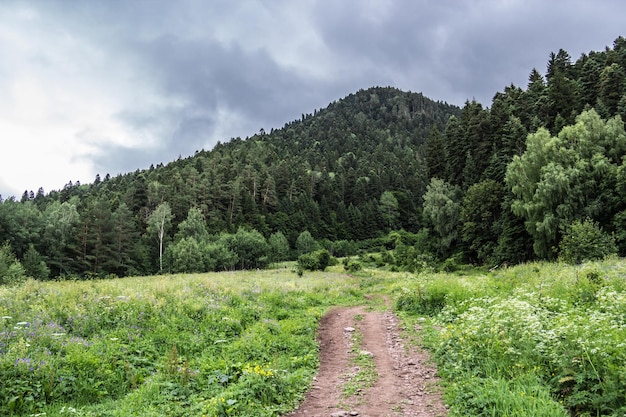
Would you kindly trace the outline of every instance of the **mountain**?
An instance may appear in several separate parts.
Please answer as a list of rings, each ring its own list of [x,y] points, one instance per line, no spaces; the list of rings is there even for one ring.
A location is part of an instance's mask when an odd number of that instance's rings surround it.
[[[341,239],[362,239],[377,236],[385,230],[377,213],[378,201],[384,191],[393,190],[403,202],[401,214],[404,228],[415,229],[418,223],[416,217],[417,203],[427,183],[424,159],[424,145],[432,129],[443,129],[451,115],[460,116],[459,107],[431,100],[418,93],[403,92],[397,89],[377,87],[359,91],[322,109],[270,132],[262,132],[244,140],[238,138],[165,165],[120,176],[88,186],[69,187],[59,193],[60,201],[66,201],[73,196],[117,199],[126,203],[136,213],[151,211],[158,202],[167,201],[172,205],[174,228],[185,219],[190,207],[199,207],[207,219],[210,232],[235,231],[242,225],[258,230],[266,236],[275,231],[282,231],[293,244],[300,231],[309,230],[316,238]]]
[[[339,255],[360,246],[369,250],[394,250],[391,262],[411,270],[422,264],[450,260],[477,263],[521,262],[532,259],[555,259],[562,241],[571,242],[573,231],[589,227],[605,241],[615,239],[619,254],[626,254],[626,225],[626,136],[623,121],[626,116],[626,39],[618,37],[611,48],[583,55],[574,62],[564,49],[550,55],[545,75],[532,68],[526,88],[511,85],[496,93],[489,108],[470,100],[461,108],[391,87],[375,87],[357,92],[269,132],[261,131],[247,139],[235,138],[185,158],[113,177],[98,178],[91,184],[67,184],[61,191],[25,193],[21,201],[7,200],[0,204],[0,256],[0,276],[7,259],[20,260],[32,276],[154,274],[164,265],[166,270],[189,271],[255,266],[297,254],[301,236],[309,236]]]

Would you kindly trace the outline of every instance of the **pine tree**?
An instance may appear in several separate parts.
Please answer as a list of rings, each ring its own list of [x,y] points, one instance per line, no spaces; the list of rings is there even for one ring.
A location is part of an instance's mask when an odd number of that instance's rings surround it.
[[[427,172],[428,178],[445,178],[447,156],[445,152],[446,148],[444,142],[443,136],[435,126],[430,132],[426,146],[426,156],[425,156],[427,167]]]

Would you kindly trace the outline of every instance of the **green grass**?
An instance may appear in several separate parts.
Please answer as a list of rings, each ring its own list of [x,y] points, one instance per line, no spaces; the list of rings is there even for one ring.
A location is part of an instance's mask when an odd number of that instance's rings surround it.
[[[373,386],[378,378],[378,374],[376,370],[375,362],[373,356],[367,352],[362,350],[363,336],[358,328],[351,335],[351,368],[357,370],[354,374],[349,376],[343,387],[343,396],[348,397],[361,394],[365,390]],[[363,320],[363,315],[357,315],[353,318],[356,322]]]
[[[601,415],[622,416],[626,411],[626,367],[626,263],[620,259],[572,267],[553,263],[529,264],[468,277],[436,276],[419,277],[396,284],[397,307],[404,310],[408,321],[415,320],[419,316],[427,316],[428,331],[423,339],[433,352],[441,375],[447,382],[447,397],[453,416],[472,415]]]
[[[300,278],[287,267],[268,271],[144,277],[94,281],[37,282],[31,280],[18,287],[0,288],[0,393],[0,415],[93,416],[225,416],[275,416],[288,411],[300,400],[318,365],[315,335],[318,319],[332,305],[358,303],[362,298],[361,280],[341,273],[339,269],[305,274]]]
[[[420,340],[432,353],[442,378],[451,416],[596,416],[624,416],[626,410],[626,261],[620,259],[574,266],[543,262],[495,270],[468,269],[456,274],[404,273],[365,269],[347,276],[339,265],[324,272],[306,272],[300,278],[290,264],[266,271],[145,277],[92,281],[38,282],[30,280],[14,288],[0,287],[0,416],[48,416],[278,416],[287,412],[301,399],[319,365],[315,338],[318,320],[330,306],[365,304],[380,309],[385,298],[363,296],[381,294],[388,296],[410,330],[418,321],[423,331],[406,340]],[[353,380],[355,392],[374,378],[375,370]],[[360,369],[367,369],[368,355],[355,355]]]

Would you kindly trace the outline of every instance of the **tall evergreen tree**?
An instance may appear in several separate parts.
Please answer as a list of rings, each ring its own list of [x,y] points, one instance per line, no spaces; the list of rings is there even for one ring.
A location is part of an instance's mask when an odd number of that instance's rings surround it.
[[[428,178],[445,178],[447,156],[445,152],[446,148],[443,136],[435,126],[430,131],[426,146],[426,156],[427,172]]]
[[[136,265],[136,258],[138,255],[136,248],[138,244],[138,233],[135,220],[131,211],[125,203],[121,203],[112,215],[113,232],[112,237],[113,242],[111,258],[108,263],[110,268],[110,272],[117,274],[119,276],[124,276],[133,272]]]

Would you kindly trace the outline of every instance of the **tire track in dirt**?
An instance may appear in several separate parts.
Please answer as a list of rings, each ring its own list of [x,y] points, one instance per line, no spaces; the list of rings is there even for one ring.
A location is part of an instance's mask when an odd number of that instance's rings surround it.
[[[318,331],[318,341],[320,348],[320,368],[311,388],[299,408],[285,417],[333,417],[345,416],[378,417],[394,416],[417,417],[438,417],[448,415],[442,400],[435,375],[436,371],[429,361],[427,353],[415,348],[406,348],[400,334],[397,317],[391,312],[370,311],[366,306],[333,308],[322,318]],[[351,333],[344,329],[352,327],[361,332],[363,339],[360,349],[372,353],[375,362],[378,378],[373,386],[349,397],[343,396],[343,388],[346,381],[354,371],[350,360],[352,349]]]

